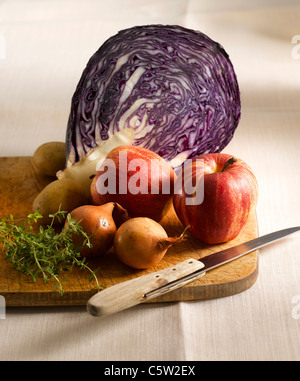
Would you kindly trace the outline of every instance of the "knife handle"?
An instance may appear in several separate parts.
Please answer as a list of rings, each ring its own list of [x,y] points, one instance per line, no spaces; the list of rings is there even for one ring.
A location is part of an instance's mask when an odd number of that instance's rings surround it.
[[[192,259],[192,258],[165,269],[114,285],[99,292],[90,298],[87,304],[87,309],[90,315],[104,317],[147,301],[153,298],[181,287],[199,278],[205,274],[204,272],[195,276],[188,280],[183,281],[178,284],[169,287],[160,292],[159,288],[203,268],[204,264],[198,260]],[[157,291],[148,296],[146,294],[157,289]]]

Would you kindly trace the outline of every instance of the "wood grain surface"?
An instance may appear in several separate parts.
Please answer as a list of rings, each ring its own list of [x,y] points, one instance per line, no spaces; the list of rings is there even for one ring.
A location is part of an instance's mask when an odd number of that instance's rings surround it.
[[[52,290],[54,285],[51,281],[46,284],[39,278],[35,284],[29,277],[14,270],[10,264],[6,263],[3,252],[0,257],[0,295],[4,295],[7,306],[48,306],[85,305],[89,298],[95,293],[94,284],[89,282],[89,273],[78,269],[74,269],[66,274],[68,279],[63,283],[64,295],[60,296],[58,292]],[[198,259],[217,251],[227,248],[257,237],[257,224],[255,214],[252,214],[244,229],[237,238],[228,243],[217,245],[208,245],[200,242],[191,236],[185,241],[170,248],[164,258],[158,265],[146,270],[134,270],[121,263],[115,256],[113,250],[102,257],[88,261],[89,266],[95,269],[99,267],[98,278],[101,284],[106,288],[123,281],[165,268],[190,258]],[[232,262],[210,271],[202,278],[182,288],[161,296],[149,302],[162,302],[199,299],[209,299],[227,296],[241,292],[249,288],[255,283],[258,273],[258,253],[256,251]],[[33,201],[36,196],[52,179],[38,175],[33,166],[31,157],[2,157],[0,161],[0,218],[12,214],[17,218],[22,218],[30,214]],[[181,234],[183,228],[173,210],[161,221],[169,236]]]

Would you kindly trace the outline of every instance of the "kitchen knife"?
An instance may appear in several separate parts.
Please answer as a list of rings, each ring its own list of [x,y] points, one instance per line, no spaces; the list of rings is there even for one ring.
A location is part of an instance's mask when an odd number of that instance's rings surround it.
[[[87,309],[90,315],[104,317],[144,302],[184,286],[205,275],[207,271],[229,262],[269,244],[295,232],[300,230],[300,226],[285,229],[262,236],[241,244],[212,254],[197,260],[191,258],[165,269],[114,285],[99,292],[89,299],[87,305]]]

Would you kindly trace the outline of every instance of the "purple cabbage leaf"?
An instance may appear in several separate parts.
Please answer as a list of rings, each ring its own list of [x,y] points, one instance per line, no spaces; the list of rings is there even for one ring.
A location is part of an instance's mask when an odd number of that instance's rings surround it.
[[[152,150],[169,162],[176,169],[187,159],[206,153],[214,153],[221,152],[231,140],[238,125],[241,111],[239,87],[234,69],[228,55],[221,45],[200,32],[179,26],[153,25],[146,25],[125,29],[108,39],[89,60],[83,72],[72,99],[71,108],[66,135],[67,162],[65,170],[61,172],[60,176],[82,177],[82,182],[95,173],[96,164],[112,149],[119,145],[138,145]],[[85,168],[84,174],[80,173],[82,164]]]

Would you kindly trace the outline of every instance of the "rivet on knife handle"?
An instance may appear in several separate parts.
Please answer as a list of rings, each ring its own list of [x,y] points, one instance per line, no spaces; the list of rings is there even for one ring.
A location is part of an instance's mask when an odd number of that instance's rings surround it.
[[[87,304],[87,309],[90,314],[94,316],[99,316],[103,317],[131,307],[144,302],[158,296],[155,290],[194,272],[199,270],[204,267],[204,264],[198,260],[193,259],[189,259],[185,261],[165,269],[117,284],[101,291],[91,297]],[[199,278],[205,274],[205,271],[197,276],[190,279],[184,283],[187,284]],[[185,285],[181,283],[175,286],[172,286],[172,290],[183,286]],[[165,292],[170,292],[169,287]],[[159,292],[161,296],[164,292]]]

